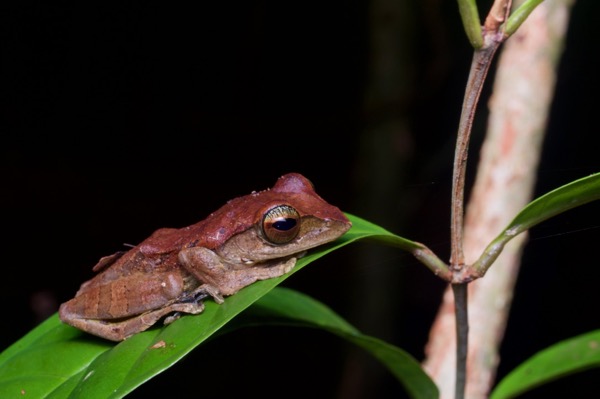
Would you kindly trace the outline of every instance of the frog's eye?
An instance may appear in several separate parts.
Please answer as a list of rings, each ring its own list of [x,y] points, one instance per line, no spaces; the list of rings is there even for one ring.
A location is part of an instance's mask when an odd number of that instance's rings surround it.
[[[271,244],[286,244],[296,237],[300,229],[300,215],[296,209],[288,205],[279,205],[270,209],[264,214],[261,227],[263,235]]]

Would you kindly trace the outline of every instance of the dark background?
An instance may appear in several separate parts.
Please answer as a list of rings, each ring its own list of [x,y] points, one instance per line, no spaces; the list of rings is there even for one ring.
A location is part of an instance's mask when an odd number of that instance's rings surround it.
[[[5,348],[51,314],[88,278],[97,259],[120,248],[123,243],[137,243],[160,227],[182,227],[202,219],[230,198],[272,186],[278,176],[296,170],[312,180],[322,197],[346,211],[364,217],[406,237],[424,242],[447,259],[449,222],[448,204],[454,139],[471,51],[461,29],[455,2],[406,2],[410,50],[404,62],[411,67],[411,86],[397,107],[406,122],[409,140],[393,138],[381,145],[404,159],[402,180],[393,180],[389,204],[374,211],[364,192],[381,174],[370,172],[377,159],[365,151],[365,134],[379,114],[365,105],[371,54],[367,1],[261,2],[173,5],[151,3],[50,5],[44,2],[3,5],[0,14],[1,43],[0,113],[0,157],[3,282],[0,297],[4,305],[0,347]],[[267,397],[399,397],[403,391],[386,371],[335,337],[316,330],[264,327],[236,331],[202,346],[182,362],[133,393],[131,398],[159,393],[231,396],[251,392]],[[594,251],[600,238],[599,206],[591,204],[534,228],[527,248],[502,353],[500,377],[540,349],[565,338],[599,328],[600,268]],[[444,285],[407,254],[396,251],[371,253],[374,244],[357,243],[316,262],[284,283],[323,301],[364,332],[383,338],[421,359],[429,325],[434,317]],[[578,1],[574,8],[539,173],[537,195],[598,170],[597,79],[598,2]],[[563,392],[577,396],[597,386],[598,371],[590,371],[523,396],[531,398]],[[481,133],[473,139],[471,166],[475,163]]]

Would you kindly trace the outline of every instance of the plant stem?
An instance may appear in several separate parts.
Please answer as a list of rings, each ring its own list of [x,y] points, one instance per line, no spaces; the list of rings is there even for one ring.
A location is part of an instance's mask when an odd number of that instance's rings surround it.
[[[468,155],[468,148],[473,121],[480,94],[492,60],[500,42],[493,41],[487,46],[474,52],[472,63],[466,89],[459,126],[455,153],[453,173],[451,220],[451,255],[450,262],[452,270],[459,271],[464,267],[463,241],[464,209],[464,196],[465,178]]]
[[[507,18],[511,8],[512,0],[495,0],[490,11],[487,16],[484,25],[484,30],[490,32],[496,32],[500,26]]]
[[[466,380],[466,369],[468,346],[468,332],[469,328],[468,319],[468,309],[467,305],[468,295],[468,283],[452,284],[455,307],[457,347],[456,358],[455,399],[464,399]]]
[[[453,171],[451,213],[451,251],[450,266],[452,271],[458,276],[462,275],[461,271],[465,265],[465,261],[463,249],[464,227],[464,194],[466,170],[470,137],[475,113],[482,89],[494,55],[501,42],[491,38],[482,49],[475,50],[466,88],[458,132]],[[464,398],[466,380],[466,370],[468,343],[468,328],[467,295],[468,281],[457,281],[452,286],[455,299],[455,318],[457,334],[455,399],[460,399]]]

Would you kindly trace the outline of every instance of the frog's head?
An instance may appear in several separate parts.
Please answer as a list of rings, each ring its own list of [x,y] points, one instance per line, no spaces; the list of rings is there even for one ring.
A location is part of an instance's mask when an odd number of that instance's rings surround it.
[[[219,255],[231,262],[251,264],[267,260],[288,257],[302,253],[307,250],[335,240],[351,229],[351,223],[341,210],[323,200],[315,191],[310,181],[300,174],[292,173],[280,177],[273,188],[240,198],[237,211],[253,212],[253,223],[243,230],[233,235],[216,250]]]

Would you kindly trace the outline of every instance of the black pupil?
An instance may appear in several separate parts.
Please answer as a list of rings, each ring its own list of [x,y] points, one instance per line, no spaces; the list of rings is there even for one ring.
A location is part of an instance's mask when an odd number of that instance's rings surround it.
[[[284,218],[276,221],[272,224],[272,227],[280,231],[287,231],[295,227],[297,223],[296,219],[292,218]]]

